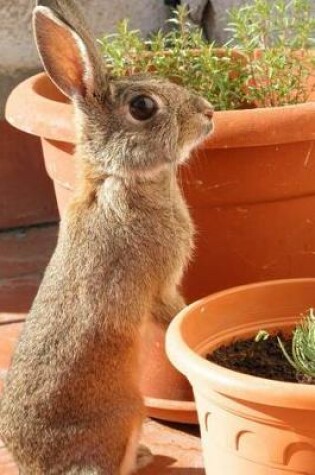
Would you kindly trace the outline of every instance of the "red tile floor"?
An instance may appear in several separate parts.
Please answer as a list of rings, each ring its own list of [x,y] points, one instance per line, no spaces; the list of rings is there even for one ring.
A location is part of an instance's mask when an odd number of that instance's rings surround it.
[[[18,335],[41,278],[42,273],[55,245],[57,233],[57,225],[42,225],[34,227],[0,232],[0,388],[10,362],[10,358]],[[141,475],[204,475],[201,452],[200,441],[197,427],[174,424],[168,424],[148,419],[145,424],[143,434],[143,442],[150,447],[155,457],[152,465],[141,471]],[[18,472],[10,456],[0,440],[0,475],[18,475]]]

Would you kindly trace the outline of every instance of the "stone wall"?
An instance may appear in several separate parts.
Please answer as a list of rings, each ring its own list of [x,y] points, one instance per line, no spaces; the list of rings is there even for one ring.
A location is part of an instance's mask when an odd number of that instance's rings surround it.
[[[34,4],[33,0],[16,0],[12,1],[0,0],[0,16],[1,20],[0,37],[0,114],[3,118],[4,104],[10,90],[20,81],[41,68],[32,36],[31,25],[31,11]],[[96,35],[113,31],[117,21],[125,17],[130,17],[131,27],[140,29],[145,33],[157,29],[164,21],[168,13],[168,9],[164,4],[163,0],[79,0],[86,15],[87,19]]]

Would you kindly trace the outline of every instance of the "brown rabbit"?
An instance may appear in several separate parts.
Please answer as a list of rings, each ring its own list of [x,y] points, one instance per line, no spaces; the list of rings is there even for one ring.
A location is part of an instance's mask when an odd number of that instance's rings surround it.
[[[107,75],[100,55],[73,0],[40,1],[34,11],[34,28],[39,52],[48,74],[62,92],[72,99],[75,108],[77,131],[77,161],[80,178],[77,192],[61,223],[58,243],[26,322],[10,368],[1,402],[0,435],[13,455],[23,475],[63,474],[72,475],[128,475],[136,469],[139,436],[144,413],[143,402],[138,389],[138,345],[144,320],[152,316],[165,325],[184,304],[177,288],[192,248],[193,228],[187,208],[176,181],[176,166],[187,158],[192,148],[202,141],[212,128],[212,108],[207,101],[166,80],[135,77],[112,80]],[[142,462],[149,457],[149,451],[141,449]]]

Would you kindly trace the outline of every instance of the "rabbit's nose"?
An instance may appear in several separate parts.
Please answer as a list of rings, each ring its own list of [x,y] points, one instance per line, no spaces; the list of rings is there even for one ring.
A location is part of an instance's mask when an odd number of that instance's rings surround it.
[[[203,116],[204,114],[210,121],[213,117],[214,109],[210,107],[206,108],[203,112]]]

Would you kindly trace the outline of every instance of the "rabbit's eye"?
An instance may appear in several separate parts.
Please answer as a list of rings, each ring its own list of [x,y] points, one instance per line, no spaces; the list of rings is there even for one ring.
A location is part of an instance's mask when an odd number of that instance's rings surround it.
[[[150,119],[157,111],[158,107],[155,101],[151,98],[147,96],[143,95],[139,95],[132,99],[129,105],[130,113],[134,119],[140,121],[144,121]]]

